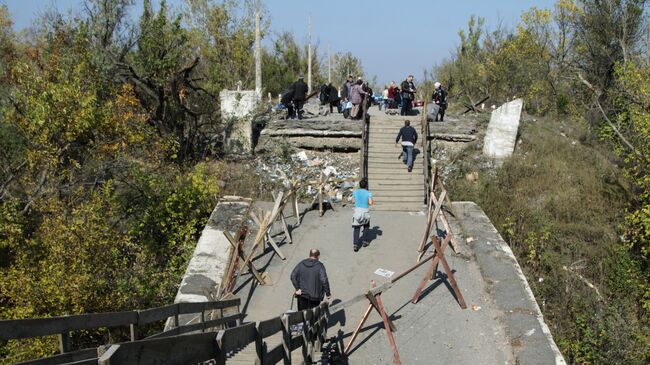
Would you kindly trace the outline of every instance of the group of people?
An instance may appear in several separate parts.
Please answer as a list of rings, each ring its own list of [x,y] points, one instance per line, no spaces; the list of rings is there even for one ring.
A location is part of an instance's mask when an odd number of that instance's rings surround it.
[[[326,296],[329,301],[331,297],[331,290],[325,267],[320,260],[320,251],[314,248],[310,250],[308,258],[303,260],[296,265],[291,274],[291,281],[295,290],[294,294],[298,299],[298,310],[304,310],[316,307]],[[323,105],[329,103],[331,113],[334,107],[341,113],[341,103],[352,102],[350,116],[354,119],[359,119],[360,105],[372,95],[372,90],[359,78],[355,83],[354,78],[350,75],[340,96],[338,90],[330,84],[321,86],[321,101]],[[353,191],[352,197],[354,208],[352,218],[353,238],[353,251],[357,252],[362,246],[367,247],[369,243],[366,237],[370,227],[370,208],[374,203],[372,194],[368,189],[368,183],[366,179],[362,179],[359,183],[359,188]],[[401,88],[395,87],[394,82],[384,90],[384,104],[387,108],[392,103],[401,101],[401,114],[406,116],[410,113],[416,90],[413,81],[413,76],[409,75],[401,84]],[[413,170],[414,148],[418,138],[417,131],[411,126],[409,120],[405,120],[396,138],[396,147],[400,146],[400,140],[402,149],[400,156],[409,173]],[[437,107],[436,120],[442,121],[448,104],[447,95],[440,82],[435,82],[431,100]],[[302,90],[300,85],[293,84],[292,90]],[[299,119],[302,113],[298,112]],[[307,92],[306,87],[303,95]]]
[[[368,83],[359,76],[356,80],[349,74],[347,80],[340,91],[330,83],[320,86],[320,101],[322,106],[329,105],[329,113],[333,113],[335,107],[338,113],[343,113],[345,118],[349,118],[354,120],[362,118],[363,103],[371,104],[373,92]],[[414,75],[409,75],[398,87],[392,80],[390,86],[386,86],[382,94],[383,101],[378,105],[381,111],[382,103],[385,108],[400,108],[400,115],[406,116],[411,115],[417,89],[414,83]],[[308,97],[308,86],[304,81],[304,77],[300,76],[298,80],[292,84],[282,96],[280,102],[287,110],[287,119],[303,118],[303,106]],[[436,121],[443,121],[445,112],[448,105],[446,92],[440,82],[435,82],[431,100],[437,107]]]
[[[343,109],[344,117],[356,120],[363,118],[363,112],[362,112],[364,103],[366,103],[369,107],[372,100],[373,92],[367,81],[365,81],[359,76],[355,82],[353,75],[348,75],[347,81],[345,83],[341,93],[342,101],[344,104]]]
[[[300,75],[297,81],[292,84],[281,96],[280,102],[287,110],[287,119],[296,119],[294,118],[303,119],[303,106],[307,99],[308,85],[304,81],[304,76]]]

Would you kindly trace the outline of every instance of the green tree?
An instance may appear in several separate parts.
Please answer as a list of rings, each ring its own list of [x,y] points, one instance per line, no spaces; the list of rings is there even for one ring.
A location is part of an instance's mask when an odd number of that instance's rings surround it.
[[[342,87],[346,80],[348,75],[352,75],[355,77],[360,77],[365,78],[363,67],[361,61],[350,52],[344,53],[337,53],[333,56],[332,77],[332,82],[339,87]]]

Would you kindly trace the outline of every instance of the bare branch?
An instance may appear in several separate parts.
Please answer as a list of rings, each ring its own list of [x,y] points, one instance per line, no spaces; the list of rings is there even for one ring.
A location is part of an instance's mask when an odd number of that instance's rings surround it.
[[[642,153],[639,152],[622,134],[619,130],[614,124],[608,117],[598,99],[603,94],[579,73],[578,72],[578,77],[581,81],[584,84],[591,90],[593,91],[595,95],[594,100],[604,119],[624,145],[632,152],[642,159],[645,159]]]

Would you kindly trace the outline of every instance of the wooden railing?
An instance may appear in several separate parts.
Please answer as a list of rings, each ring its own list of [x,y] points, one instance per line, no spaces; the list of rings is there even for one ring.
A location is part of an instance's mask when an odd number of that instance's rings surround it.
[[[431,148],[430,150],[431,143],[429,139],[430,133],[429,123],[428,119],[427,110],[427,103],[425,102],[423,109],[422,124],[421,133],[422,131],[421,141],[422,139],[422,144],[424,183],[425,199],[424,203],[428,204],[429,197],[428,197],[431,185],[431,173],[430,164]]]
[[[28,362],[30,364],[60,364],[86,360],[96,363],[97,353],[97,348],[83,349],[71,352],[70,331],[92,330],[106,328],[129,327],[131,341],[137,341],[140,337],[140,329],[145,325],[171,318],[174,324],[174,328],[157,334],[152,337],[166,337],[199,330],[204,331],[211,328],[231,323],[240,323],[242,317],[239,313],[240,299],[222,301],[195,303],[177,303],[152,309],[117,312],[97,313],[33,319],[7,320],[0,321],[0,341],[57,335],[59,340],[60,355]],[[186,325],[179,326],[179,316],[184,314],[197,314],[199,322]],[[211,320],[206,320],[206,312],[211,312],[219,309],[219,318]],[[237,308],[237,314],[224,316],[223,311],[228,308]]]
[[[275,364],[280,361],[291,365],[291,352],[302,348],[302,361],[310,365],[326,339],[327,326],[330,315],[328,303],[324,303],[310,310],[285,314],[275,318],[215,332],[191,334],[158,339],[149,339],[112,345],[108,347],[95,363],[101,365],[153,363],[178,364],[195,364],[209,361],[218,364],[225,364],[229,357],[257,364]],[[274,336],[281,332],[281,342],[269,349],[265,339]],[[302,324],[302,330],[299,335],[292,335],[291,326]]]
[[[367,113],[370,101],[370,97],[365,97],[362,106],[362,112],[363,110],[361,121],[362,137],[361,141],[360,158],[360,178],[367,178],[367,164],[368,142],[368,126],[369,128],[368,114]]]

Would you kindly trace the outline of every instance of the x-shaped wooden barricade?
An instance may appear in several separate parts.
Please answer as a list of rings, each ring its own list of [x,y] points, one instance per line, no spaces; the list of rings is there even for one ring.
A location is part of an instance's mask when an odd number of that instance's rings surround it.
[[[367,320],[373,308],[374,308],[381,317],[387,334],[388,340],[391,346],[394,357],[394,362],[397,364],[401,364],[401,362],[393,334],[396,328],[386,313],[381,300],[381,292],[374,294],[369,290],[366,294],[369,304],[359,323],[355,329],[349,342],[345,347],[344,351],[345,355],[349,352],[361,329]],[[377,287],[374,279],[371,283],[371,289]]]
[[[412,303],[417,303],[425,286],[429,280],[434,280],[437,272],[438,263],[442,263],[443,267],[461,308],[466,309],[466,303],[458,286],[452,271],[444,255],[445,248],[450,245],[455,251],[454,240],[454,236],[444,210],[441,208],[444,200],[451,209],[451,201],[444,186],[440,181],[437,168],[435,168],[434,176],[430,193],[428,208],[428,216],[424,236],[418,250],[417,262],[421,261],[425,251],[425,247],[428,240],[431,229],[439,215],[446,232],[445,237],[442,243],[436,235],[431,235],[431,240],[435,250],[435,255],[431,261],[431,265],[425,274],[412,298]],[[436,187],[440,187],[441,192],[439,197],[436,197]]]
[[[285,206],[290,202],[294,210],[294,214],[298,224],[300,221],[296,191],[297,184],[293,184],[287,195],[282,191],[275,196],[274,203],[272,210],[263,214],[261,221],[254,212],[248,211],[245,216],[249,216],[259,228],[250,251],[246,256],[244,252],[244,244],[249,228],[248,226],[244,225],[238,230],[234,238],[227,230],[223,233],[233,247],[233,254],[231,259],[225,284],[223,285],[221,295],[226,295],[232,291],[234,286],[245,267],[247,267],[249,271],[260,285],[265,285],[271,282],[267,273],[260,272],[253,264],[252,260],[258,246],[263,249],[263,243],[267,242],[279,257],[284,261],[286,258],[271,234],[271,230],[275,222],[279,220],[282,226],[285,236],[289,243],[293,243],[284,213]],[[239,266],[239,260],[243,260],[243,265]]]

